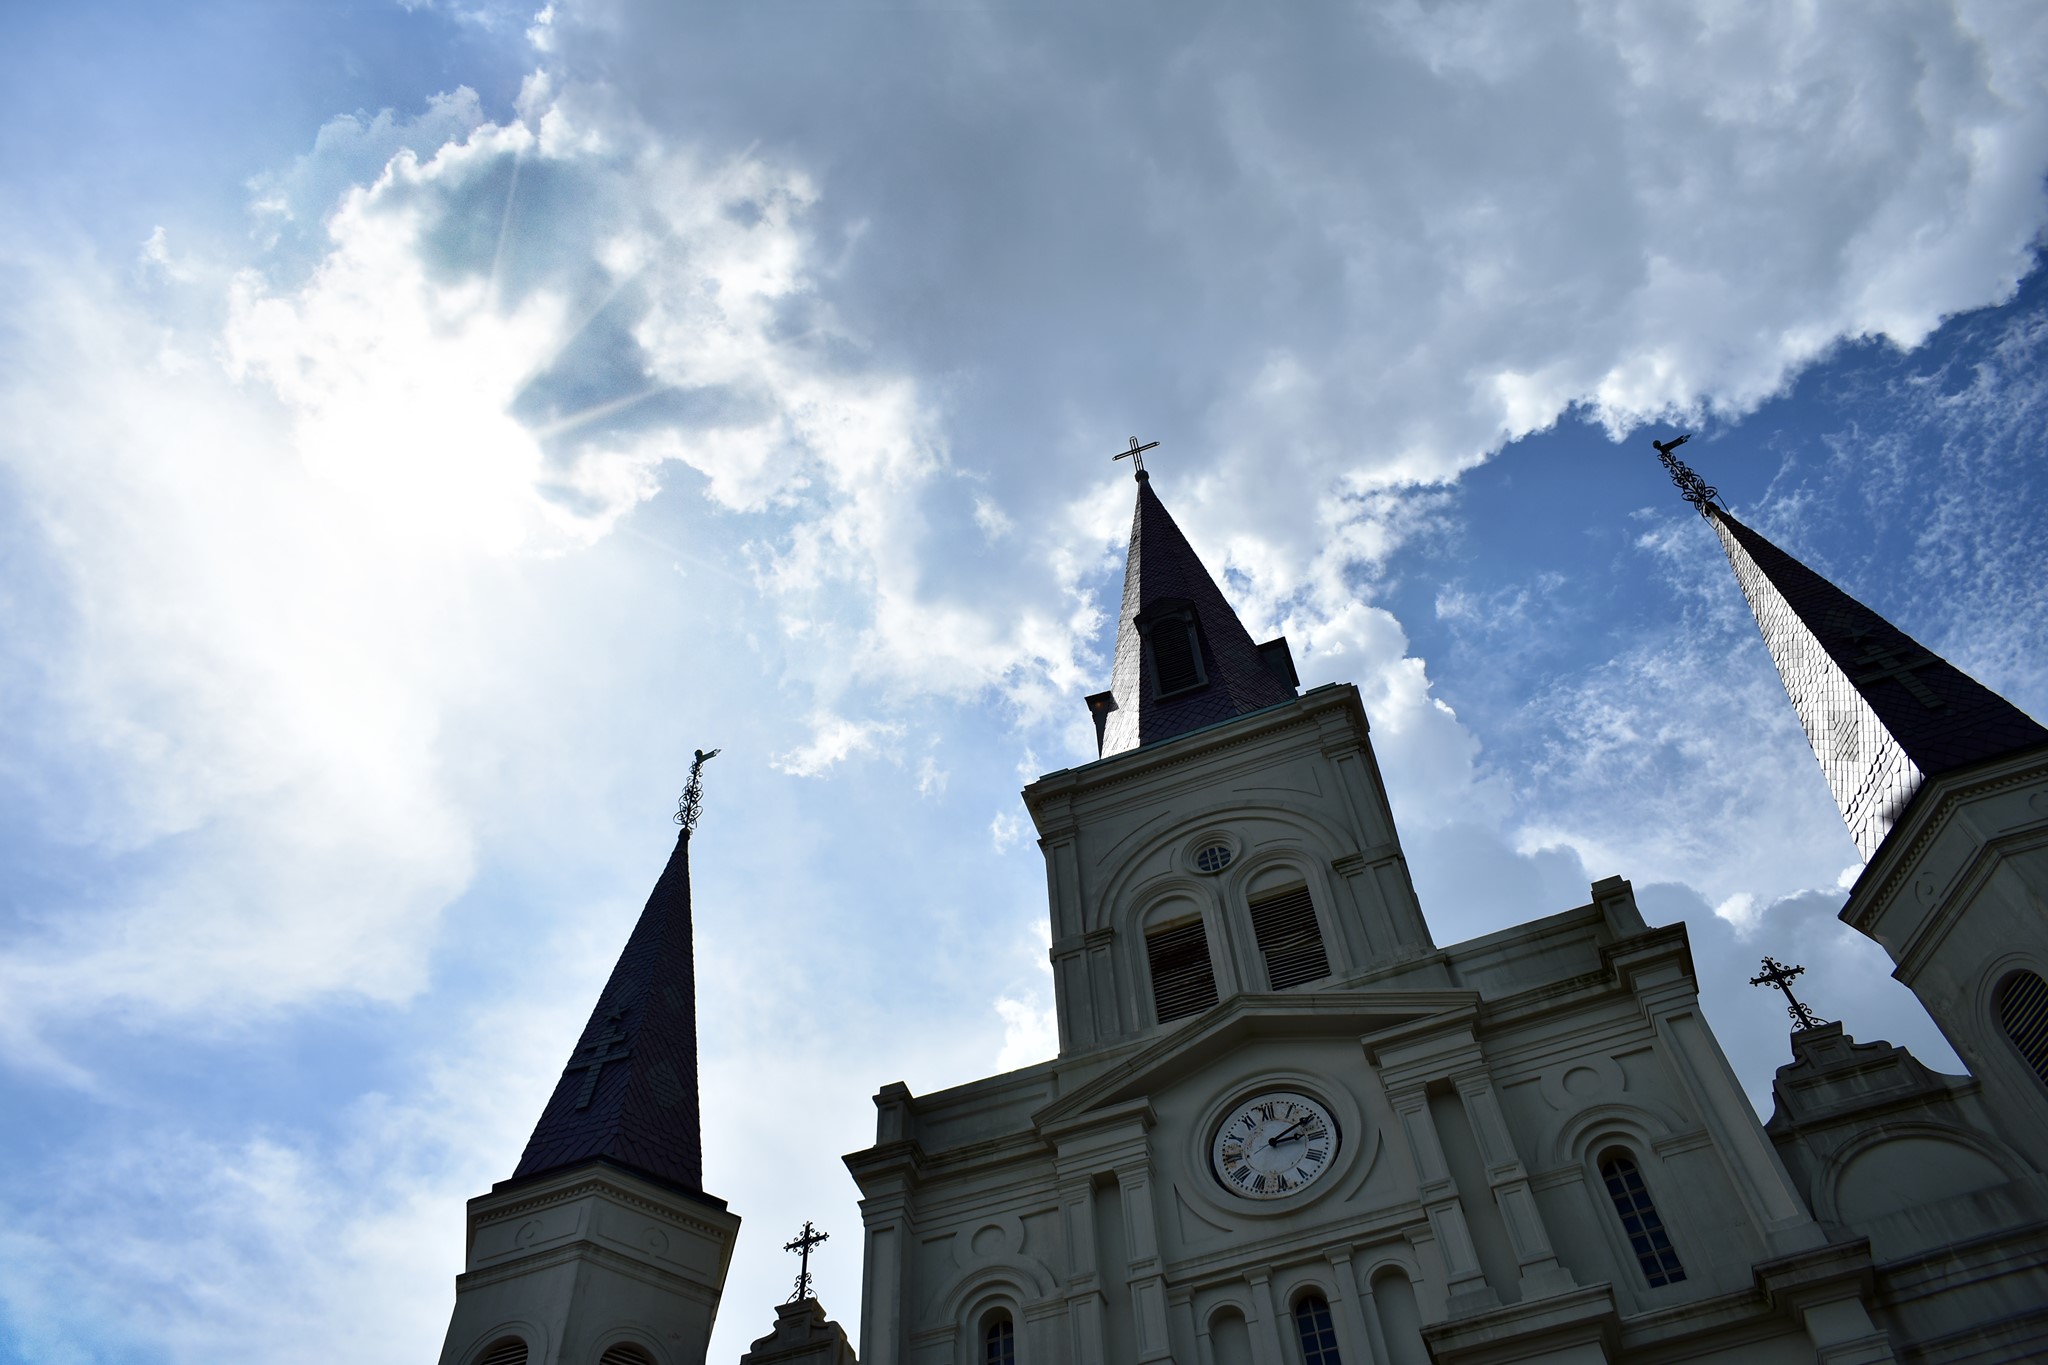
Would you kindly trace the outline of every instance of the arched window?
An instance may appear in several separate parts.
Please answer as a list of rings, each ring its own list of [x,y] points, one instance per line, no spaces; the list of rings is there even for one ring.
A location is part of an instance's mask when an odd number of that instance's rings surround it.
[[[1133,620],[1143,640],[1150,667],[1153,697],[1166,698],[1193,691],[1207,684],[1195,614],[1192,604],[1175,599],[1156,603]]]
[[[1330,969],[1311,897],[1306,885],[1250,901],[1249,910],[1254,936],[1265,963],[1270,990],[1279,991],[1329,976]]]
[[[2021,970],[2007,977],[1998,992],[1997,1010],[2001,1027],[2044,1085],[2048,1087],[2048,982],[2031,970]]]
[[[515,1337],[506,1337],[493,1342],[478,1359],[477,1365],[528,1365],[528,1348],[524,1341]]]
[[[1598,1164],[1600,1172],[1646,1280],[1652,1288],[1685,1280],[1686,1276],[1654,1206],[1637,1164],[1627,1152],[1616,1150],[1605,1155]]]
[[[599,1359],[598,1365],[655,1365],[652,1356],[644,1349],[636,1345],[622,1343],[612,1345],[604,1350]]]
[[[1203,1012],[1217,1003],[1218,994],[1203,922],[1199,919],[1146,934],[1146,946],[1157,1020],[1161,1024]]]
[[[1326,1299],[1319,1293],[1311,1293],[1302,1297],[1294,1307],[1294,1319],[1305,1365],[1340,1365],[1340,1359],[1329,1306]]]
[[[1007,1312],[999,1311],[989,1318],[983,1332],[983,1365],[1015,1365],[1016,1356],[1014,1323]]]

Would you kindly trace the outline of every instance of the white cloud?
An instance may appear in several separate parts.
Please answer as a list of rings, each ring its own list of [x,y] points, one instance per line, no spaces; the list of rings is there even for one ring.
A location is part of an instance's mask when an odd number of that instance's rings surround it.
[[[994,849],[997,853],[1005,853],[1023,837],[1022,820],[1012,812],[1004,810],[996,813],[990,821],[989,831]]]
[[[851,720],[828,713],[817,713],[810,718],[811,741],[776,758],[773,766],[782,771],[798,777],[815,777],[851,757],[875,754],[883,741],[901,737],[902,726],[880,722]]]
[[[1059,1046],[1056,1011],[1050,1006],[1041,1004],[1035,999],[1029,1000],[1001,997],[994,1004],[1004,1023],[1004,1035],[1002,1047],[995,1061],[995,1070],[1000,1073],[1050,1059],[1058,1053]]]

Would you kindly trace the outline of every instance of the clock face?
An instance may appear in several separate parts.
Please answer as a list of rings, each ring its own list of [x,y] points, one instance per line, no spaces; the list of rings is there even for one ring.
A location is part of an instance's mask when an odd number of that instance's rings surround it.
[[[1243,1198],[1268,1200],[1284,1198],[1301,1192],[1327,1172],[1339,1148],[1339,1132],[1328,1110],[1314,1100],[1295,1092],[1268,1092],[1240,1104],[1222,1122],[1212,1143],[1212,1167],[1224,1187]]]

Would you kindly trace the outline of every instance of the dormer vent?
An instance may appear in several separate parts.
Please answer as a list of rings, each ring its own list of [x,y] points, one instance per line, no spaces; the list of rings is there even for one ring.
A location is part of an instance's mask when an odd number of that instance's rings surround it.
[[[1194,609],[1187,603],[1168,603],[1147,611],[1135,622],[1144,638],[1151,670],[1153,697],[1163,699],[1192,691],[1206,684]]]

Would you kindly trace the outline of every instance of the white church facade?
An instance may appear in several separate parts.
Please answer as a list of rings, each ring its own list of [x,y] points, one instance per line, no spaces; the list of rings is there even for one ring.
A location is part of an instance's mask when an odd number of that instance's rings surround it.
[[[1972,1071],[1948,1078],[1885,1043],[1858,1044],[1831,1025],[1797,1029],[1771,1121],[1759,1123],[1702,1013],[1684,925],[1646,925],[1622,878],[1592,884],[1584,902],[1463,944],[1436,946],[1412,885],[1356,688],[1299,689],[1284,641],[1254,643],[1140,471],[1111,688],[1089,699],[1102,754],[1024,791],[1045,859],[1061,1051],[1054,1060],[924,1096],[882,1087],[874,1145],[845,1158],[862,1194],[864,1262],[858,1357],[870,1365],[1421,1365],[1425,1362],[1968,1362],[2048,1359],[2048,733],[1715,506],[1676,458],[1666,460],[1721,539],[1869,865],[1841,916],[1885,947]],[[514,1177],[477,1201],[443,1365],[692,1365],[701,1360],[739,1221],[703,1191],[698,1149],[685,823],[683,836]],[[787,1306],[745,1361],[851,1363],[856,1351],[813,1300]]]

